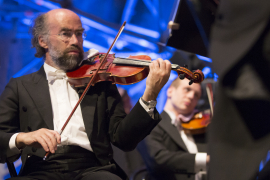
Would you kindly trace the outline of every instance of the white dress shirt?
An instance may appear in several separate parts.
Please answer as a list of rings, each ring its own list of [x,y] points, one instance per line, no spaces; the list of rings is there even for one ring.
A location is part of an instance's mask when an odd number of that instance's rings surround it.
[[[180,128],[177,126],[179,133],[181,137],[189,152],[189,153],[193,154],[197,154],[195,156],[195,165],[194,172],[196,173],[195,178],[195,180],[200,180],[202,176],[202,174],[205,174],[206,172],[206,165],[207,153],[199,152],[198,153],[197,145],[196,145],[193,137],[191,136],[193,135],[186,134],[182,128]],[[175,125],[176,117],[174,113],[170,111],[166,110],[164,110],[170,117],[171,118],[171,122],[174,126]]]
[[[68,82],[66,76],[62,77],[64,78],[48,81],[50,97],[51,97],[54,130],[59,132],[67,119],[73,108],[79,100],[79,96],[77,92],[71,86]],[[86,149],[92,151],[91,144],[88,138],[86,133],[81,110],[80,105],[79,105],[61,135],[61,143],[57,146],[66,145],[76,145]],[[16,147],[15,142],[18,132],[11,137],[9,145],[11,150],[18,152],[18,150]],[[45,63],[44,64],[44,68],[46,76],[48,80],[48,72],[57,72],[57,69]]]

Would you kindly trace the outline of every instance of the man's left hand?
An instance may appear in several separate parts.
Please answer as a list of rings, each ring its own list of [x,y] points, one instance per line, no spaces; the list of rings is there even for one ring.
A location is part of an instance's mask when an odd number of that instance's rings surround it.
[[[171,70],[171,63],[167,60],[163,60],[160,58],[159,58],[156,60],[151,62],[151,63],[149,66],[150,71],[146,81],[146,88],[144,93],[142,97],[144,101],[156,100],[157,97],[159,93],[162,88],[167,82],[169,78]]]

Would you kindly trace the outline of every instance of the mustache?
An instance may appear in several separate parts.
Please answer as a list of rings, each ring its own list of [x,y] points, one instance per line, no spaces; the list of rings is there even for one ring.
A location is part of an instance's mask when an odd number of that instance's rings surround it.
[[[78,52],[82,53],[82,49],[78,46],[76,45],[74,45],[70,47],[65,50],[64,53],[67,53],[71,51],[80,51]]]

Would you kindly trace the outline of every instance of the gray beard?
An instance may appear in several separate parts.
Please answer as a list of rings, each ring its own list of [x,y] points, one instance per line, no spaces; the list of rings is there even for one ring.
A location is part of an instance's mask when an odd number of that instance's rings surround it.
[[[53,58],[55,57],[52,58],[56,65],[61,69],[65,71],[71,71],[77,68],[83,57],[79,55],[80,56],[76,55],[70,55],[64,54],[64,55],[59,57],[55,59]]]
[[[56,50],[52,50],[54,51],[50,51],[49,54],[51,57],[53,61],[61,70],[66,71],[71,71],[77,68],[79,64],[83,58],[83,55],[81,51],[79,54],[80,55],[70,55],[67,53],[66,52],[62,53]]]

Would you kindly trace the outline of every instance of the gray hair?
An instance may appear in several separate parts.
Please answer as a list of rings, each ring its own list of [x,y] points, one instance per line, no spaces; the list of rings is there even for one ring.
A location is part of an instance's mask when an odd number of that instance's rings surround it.
[[[48,34],[49,29],[48,31],[46,20],[47,22],[47,15],[45,14],[41,14],[34,20],[34,24],[31,28],[30,31],[32,35],[31,43],[33,48],[36,48],[36,52],[35,57],[41,58],[39,57],[45,57],[45,54],[46,52],[44,48],[40,46],[39,41],[39,36],[43,35]]]

